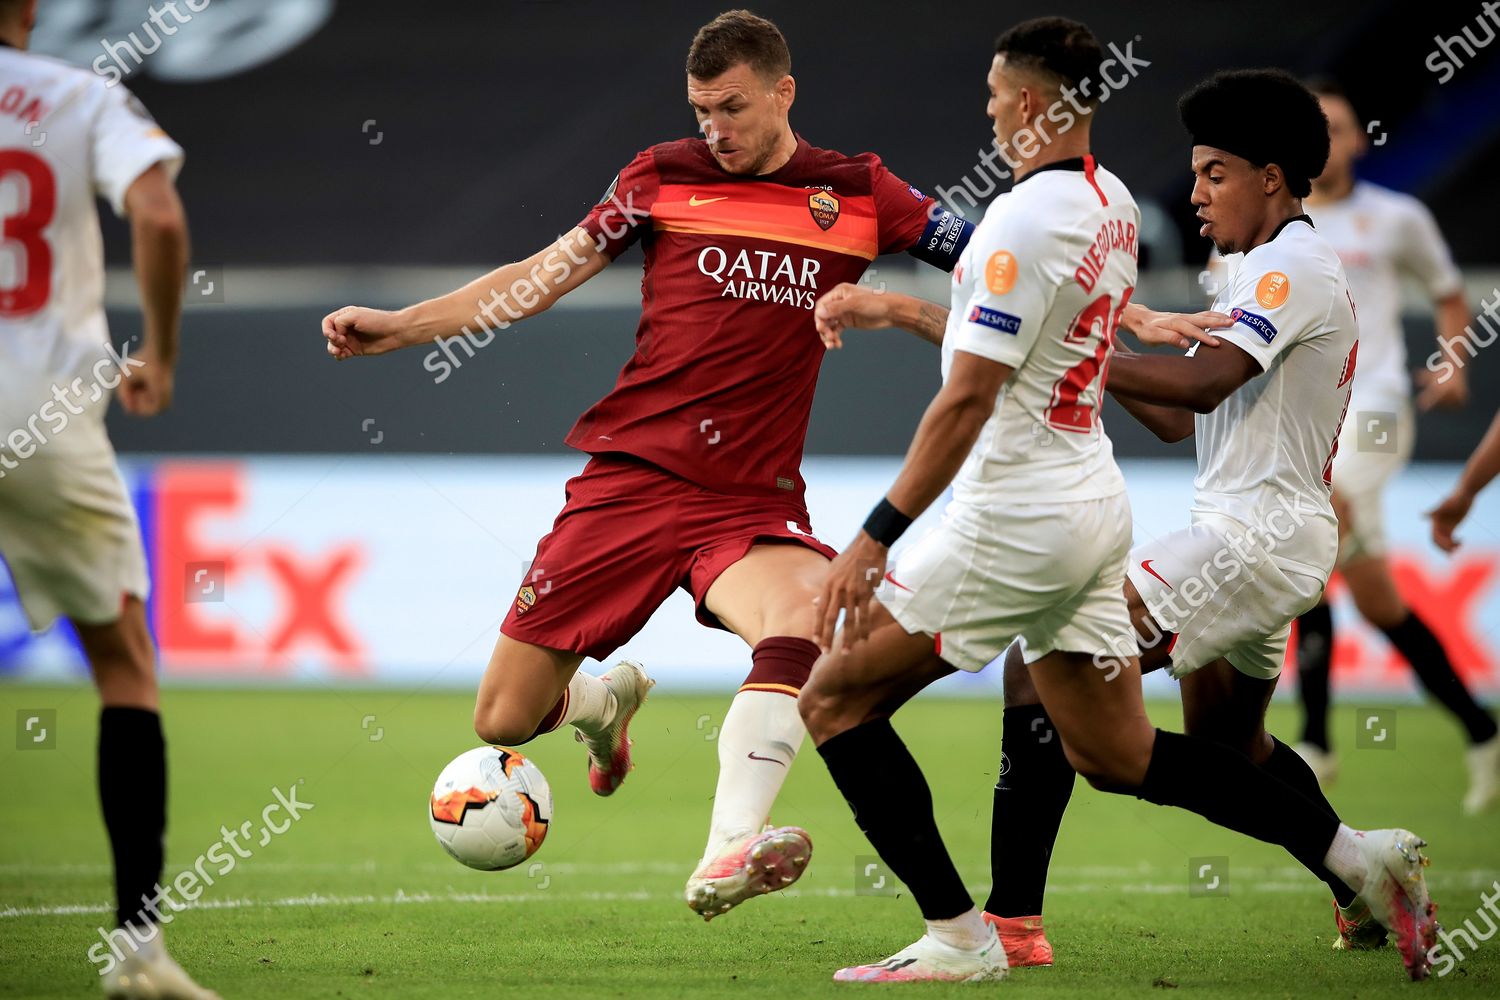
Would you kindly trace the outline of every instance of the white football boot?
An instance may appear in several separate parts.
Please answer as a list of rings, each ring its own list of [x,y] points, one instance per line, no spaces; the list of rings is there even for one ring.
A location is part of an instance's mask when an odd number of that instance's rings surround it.
[[[221,1000],[218,993],[200,986],[174,961],[161,942],[159,932],[156,936],[132,949],[108,972],[100,975],[104,994],[110,1000]]]
[[[1470,777],[1469,789],[1463,801],[1463,810],[1466,815],[1476,815],[1486,810],[1500,798],[1500,735],[1496,735],[1487,741],[1470,747],[1465,754]]]
[[[587,748],[589,761],[588,775],[592,791],[598,796],[610,796],[617,790],[633,768],[628,726],[656,682],[647,676],[641,664],[632,660],[622,660],[599,678],[615,695],[617,710],[611,722],[595,734],[575,727],[575,738]]]
[[[928,935],[882,962],[870,965],[840,969],[833,977],[836,982],[887,983],[930,981],[964,982],[996,981],[1007,977],[1009,969],[1005,950],[993,926],[985,922],[990,938],[982,948],[975,950],[960,949],[940,942]]]
[[[1430,950],[1436,945],[1439,926],[1435,918],[1436,904],[1431,901],[1423,872],[1429,860],[1419,852],[1426,842],[1409,831],[1401,829],[1355,831],[1353,835],[1365,862],[1365,882],[1358,895],[1381,925],[1390,931],[1411,980],[1426,979],[1431,969]]]

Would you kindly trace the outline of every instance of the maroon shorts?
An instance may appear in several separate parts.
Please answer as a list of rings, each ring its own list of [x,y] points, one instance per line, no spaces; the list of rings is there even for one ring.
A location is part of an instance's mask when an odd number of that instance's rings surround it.
[[[709,490],[629,455],[594,456],[580,475],[566,483],[566,502],[550,533],[538,543],[536,556],[501,627],[503,634],[524,642],[603,659],[638,633],[675,588],[682,587],[694,597],[698,620],[709,627],[724,627],[704,606],[705,595],[718,576],[759,543],[799,543],[831,559],[837,552],[813,536],[801,497],[734,496]]]

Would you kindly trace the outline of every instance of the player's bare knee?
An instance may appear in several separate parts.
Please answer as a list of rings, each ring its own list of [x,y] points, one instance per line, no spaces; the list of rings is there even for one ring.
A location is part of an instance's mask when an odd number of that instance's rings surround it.
[[[96,686],[105,705],[155,705],[157,698],[157,682],[154,650],[149,642],[130,642],[122,635],[112,635],[104,642],[96,638],[85,647]]]
[[[90,664],[102,705],[108,706],[154,707],[158,701],[158,687],[153,660],[138,656],[123,655],[92,658]]]
[[[1140,745],[1123,733],[1116,733],[1114,738],[1096,743],[1077,745],[1064,741],[1064,751],[1071,766],[1095,789],[1108,792],[1128,792],[1139,788],[1144,779],[1151,753],[1150,744]]]
[[[798,710],[811,737],[815,743],[819,743],[857,724],[859,720],[851,716],[849,699],[842,697],[837,687],[819,679],[819,673],[817,669],[798,695]]]
[[[1097,768],[1093,766],[1092,760],[1087,758],[1081,761],[1082,767],[1078,762],[1074,764],[1075,769],[1093,789],[1104,791],[1111,791],[1114,787],[1110,780],[1110,776],[1106,768]]]
[[[1106,792],[1121,793],[1131,791],[1139,787],[1139,780],[1133,780],[1133,776],[1113,762],[1105,761],[1098,758],[1084,758],[1082,768],[1075,763],[1075,768],[1093,789]]]
[[[822,728],[824,724],[830,699],[826,697],[816,684],[816,674],[799,692],[797,701],[799,713],[804,723],[815,742],[820,741]]]
[[[1377,628],[1388,630],[1399,626],[1411,612],[1397,594],[1378,593],[1376,594],[1354,595],[1355,604],[1362,617]]]
[[[535,736],[539,720],[530,718],[526,713],[517,711],[512,707],[499,704],[476,704],[474,719],[475,734],[484,742],[491,745],[516,746],[527,743]]]
[[[1070,766],[1093,787],[1100,788],[1100,782],[1107,781],[1109,776],[1106,756],[1095,753],[1088,748],[1064,744],[1064,752]]]

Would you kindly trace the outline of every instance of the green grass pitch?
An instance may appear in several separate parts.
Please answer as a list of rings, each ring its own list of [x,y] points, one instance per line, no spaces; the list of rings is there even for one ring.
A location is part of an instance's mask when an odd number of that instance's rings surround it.
[[[561,734],[527,748],[549,777],[557,805],[551,833],[532,863],[504,873],[474,873],[452,862],[432,839],[425,816],[426,796],[441,765],[473,744],[467,694],[351,690],[251,691],[175,689],[163,696],[170,760],[169,878],[221,840],[220,827],[259,820],[278,786],[314,808],[224,875],[170,926],[167,941],[183,965],[226,997],[809,997],[861,991],[828,980],[838,966],[879,959],[915,939],[922,925],[908,895],[856,895],[857,859],[872,854],[810,746],[805,745],[772,819],[809,828],[817,849],[808,873],[793,891],[755,900],[706,926],[681,903],[681,887],[702,849],[716,769],[714,734],[728,697],[653,697],[634,724],[638,770],[611,800],[588,792],[582,748]],[[1395,953],[1332,953],[1332,917],[1324,890],[1277,849],[1222,831],[1189,814],[1095,792],[1079,782],[1059,841],[1047,917],[1059,964],[983,987],[918,987],[925,995],[983,989],[1061,996],[1291,996],[1360,998],[1434,991],[1453,996],[1500,996],[1500,934],[1477,946],[1450,974],[1418,986],[1406,982]],[[54,748],[30,750],[0,744],[0,996],[39,998],[97,996],[97,977],[86,956],[106,915],[110,869],[95,791],[96,699],[89,688],[0,687],[0,711],[56,709]],[[1430,840],[1430,880],[1446,926],[1475,920],[1481,892],[1500,877],[1500,814],[1465,820],[1457,809],[1465,778],[1457,728],[1431,708],[1398,707],[1394,749],[1356,749],[1352,707],[1335,714],[1344,772],[1331,798],[1353,826],[1409,825]],[[929,699],[908,706],[896,724],[927,772],[950,849],[981,902],[988,883],[988,827],[999,746],[999,707],[994,701]],[[1228,858],[1228,896],[1191,897],[1188,890],[1190,860]],[[1158,724],[1180,727],[1177,706],[1152,705]],[[1292,709],[1277,707],[1272,730],[1293,732]]]

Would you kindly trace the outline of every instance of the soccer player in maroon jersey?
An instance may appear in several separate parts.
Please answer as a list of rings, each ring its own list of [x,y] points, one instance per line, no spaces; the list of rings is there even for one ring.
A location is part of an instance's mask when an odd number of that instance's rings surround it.
[[[658,144],[637,155],[584,220],[555,244],[441,297],[395,312],[347,306],[322,321],[329,353],[336,358],[378,354],[537,314],[593,276],[638,240],[646,253],[637,347],[610,393],[580,418],[566,442],[593,457],[566,489],[567,500],[508,613],[478,692],[474,728],[489,743],[516,745],[570,723],[589,751],[591,787],[601,796],[613,793],[631,768],[627,725],[652,683],[637,664],[623,660],[600,678],[577,669],[586,656],[603,660],[636,633],[678,586],[693,594],[701,623],[737,633],[751,648],[752,668],[719,729],[720,772],[706,854],[687,886],[686,901],[706,919],[797,879],[812,853],[807,832],[790,827],[763,832],[771,805],[805,736],[795,700],[819,653],[813,635],[813,605],[834,550],[813,536],[799,467],[823,349],[811,310],[822,291],[859,278],[877,254],[904,252],[951,271],[972,227],[893,175],[873,153],[849,156],[809,145],[787,122],[796,93],[786,41],[774,24],[744,11],[729,11],[698,31],[687,59],[688,99],[705,137]]]

